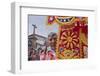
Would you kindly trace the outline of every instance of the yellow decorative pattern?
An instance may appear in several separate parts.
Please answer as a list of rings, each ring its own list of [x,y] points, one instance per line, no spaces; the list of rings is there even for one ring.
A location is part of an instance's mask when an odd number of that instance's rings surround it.
[[[73,46],[76,46],[76,42],[78,42],[78,37],[73,31],[72,34],[69,30],[68,32],[63,32],[61,38],[61,40],[65,39],[64,40],[63,44],[66,44],[66,47],[69,48],[73,48]]]

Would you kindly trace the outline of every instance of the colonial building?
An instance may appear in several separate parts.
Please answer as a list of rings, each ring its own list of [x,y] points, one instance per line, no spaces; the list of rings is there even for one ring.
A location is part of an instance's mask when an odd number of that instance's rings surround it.
[[[47,38],[43,36],[36,34],[32,34],[28,36],[28,47],[30,48],[37,49],[45,45]]]
[[[28,36],[28,48],[32,48],[36,50],[41,47],[45,45],[47,38],[43,36],[39,35],[35,33],[35,29],[38,27],[36,25],[32,24],[33,28],[33,34],[29,35]]]

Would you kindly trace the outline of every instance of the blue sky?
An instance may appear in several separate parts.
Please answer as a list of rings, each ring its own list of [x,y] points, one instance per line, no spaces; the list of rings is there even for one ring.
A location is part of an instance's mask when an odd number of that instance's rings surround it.
[[[59,25],[55,23],[53,24],[51,25],[53,26],[48,26],[47,23],[47,16],[33,15],[29,15],[29,22],[28,29],[29,27],[28,31],[28,35],[32,34],[33,32],[33,28],[32,24],[35,24],[37,26],[36,30],[36,34],[42,35],[43,36],[48,37],[48,35],[51,31],[52,32],[58,33],[58,29]]]

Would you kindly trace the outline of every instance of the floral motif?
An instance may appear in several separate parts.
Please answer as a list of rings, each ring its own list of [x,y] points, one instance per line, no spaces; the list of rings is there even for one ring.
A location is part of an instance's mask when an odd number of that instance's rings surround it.
[[[77,34],[74,32],[68,31],[66,32],[67,31],[63,32],[61,37],[61,41],[64,41],[61,43],[64,43],[62,44],[66,46],[66,48],[70,48],[71,49],[75,47],[73,46],[76,46],[79,40]]]

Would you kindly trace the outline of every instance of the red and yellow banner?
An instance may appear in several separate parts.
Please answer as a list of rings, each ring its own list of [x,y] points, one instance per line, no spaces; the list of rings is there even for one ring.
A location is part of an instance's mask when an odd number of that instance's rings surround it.
[[[61,59],[81,58],[87,58],[87,54],[88,42],[88,18],[86,17],[82,17],[66,16],[48,16],[47,21],[48,25],[50,25],[50,27],[53,23],[57,23],[59,25],[59,29],[57,30],[59,30],[57,39],[56,52],[57,57]]]

